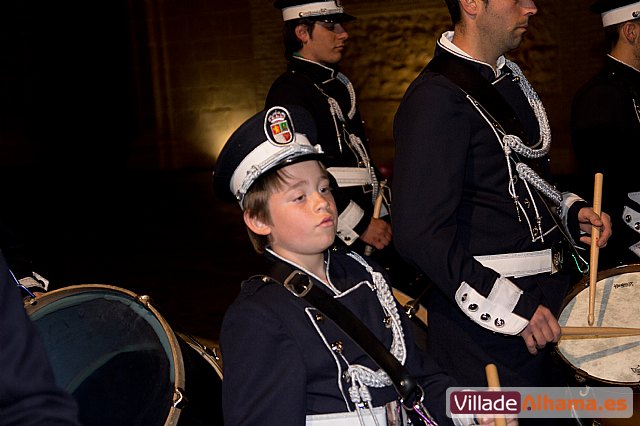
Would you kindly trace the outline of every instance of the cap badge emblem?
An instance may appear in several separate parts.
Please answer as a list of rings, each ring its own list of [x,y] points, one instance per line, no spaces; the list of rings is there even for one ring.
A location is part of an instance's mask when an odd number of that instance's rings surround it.
[[[265,119],[265,132],[269,141],[276,145],[286,145],[293,141],[294,137],[294,132],[293,123],[287,110],[281,107],[272,107],[267,113]]]

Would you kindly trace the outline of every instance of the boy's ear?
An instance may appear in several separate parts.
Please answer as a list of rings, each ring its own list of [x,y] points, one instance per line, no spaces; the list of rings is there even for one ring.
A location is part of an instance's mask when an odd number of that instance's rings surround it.
[[[271,232],[271,227],[256,217],[251,215],[249,211],[244,211],[243,215],[244,221],[246,225],[250,230],[256,234],[261,235],[269,235]]]

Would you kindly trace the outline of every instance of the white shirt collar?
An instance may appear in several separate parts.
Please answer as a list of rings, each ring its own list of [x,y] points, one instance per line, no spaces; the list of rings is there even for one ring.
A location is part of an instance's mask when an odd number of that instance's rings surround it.
[[[439,41],[439,43],[443,48],[456,55],[461,56],[474,62],[482,64],[491,67],[494,71],[497,78],[502,74],[502,69],[506,63],[506,58],[502,54],[498,59],[494,67],[487,63],[473,58],[473,57],[458,47],[452,41],[454,35],[454,31],[448,31],[443,33]]]

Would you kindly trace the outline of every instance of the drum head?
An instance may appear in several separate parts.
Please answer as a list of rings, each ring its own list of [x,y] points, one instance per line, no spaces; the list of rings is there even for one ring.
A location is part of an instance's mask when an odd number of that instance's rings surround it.
[[[78,402],[80,419],[82,425],[163,425],[171,417],[177,417],[173,406],[174,389],[184,387],[184,374],[181,353],[175,336],[164,320],[154,309],[135,294],[116,287],[103,285],[84,285],[68,287],[38,296],[35,304],[26,306],[27,312],[36,325],[47,349],[58,385],[73,395]]]
[[[558,352],[562,358],[582,375],[605,383],[632,386],[640,385],[640,336],[579,339],[561,339],[557,346]],[[596,285],[594,314],[595,318],[593,326],[602,327],[640,327],[639,305],[640,295],[640,264],[615,268],[599,273]],[[562,311],[559,320],[560,326],[587,326],[589,299],[588,280],[580,283],[568,298],[568,302]]]

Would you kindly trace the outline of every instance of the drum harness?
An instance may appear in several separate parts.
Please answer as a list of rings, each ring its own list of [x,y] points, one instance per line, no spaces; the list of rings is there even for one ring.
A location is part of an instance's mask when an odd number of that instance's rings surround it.
[[[448,51],[451,55],[435,57],[424,69],[441,74],[461,89],[472,105],[492,128],[503,149],[509,175],[509,193],[514,202],[519,221],[524,216],[530,228],[532,240],[544,242],[544,236],[557,227],[563,238],[553,249],[527,253],[512,253],[500,255],[476,256],[476,260],[494,269],[499,265],[510,264],[509,272],[495,269],[504,276],[517,276],[520,268],[528,272],[519,275],[530,275],[543,272],[555,272],[568,265],[564,263],[566,252],[573,261],[572,267],[582,274],[588,274],[588,262],[578,253],[571,237],[559,223],[555,212],[559,212],[564,201],[563,194],[542,178],[530,167],[520,160],[519,156],[531,159],[540,159],[549,153],[551,141],[550,129],[545,110],[537,94],[525,77],[518,65],[506,59],[506,67],[510,72],[502,75],[509,75],[519,86],[536,116],[540,129],[540,149],[526,145],[521,141],[526,140],[526,133],[516,113],[492,84],[481,76],[467,61],[454,52]],[[536,215],[536,224],[532,224],[526,214],[521,215],[520,211],[524,212],[515,187],[516,178],[513,168],[515,164],[515,170],[527,189]],[[531,189],[538,192],[555,225],[545,232],[541,229],[541,217]],[[550,207],[546,200],[551,201],[555,207]],[[536,265],[535,270],[531,270],[531,265]]]
[[[325,316],[330,319],[366,353],[387,375],[400,397],[400,402],[414,425],[438,426],[436,422],[424,405],[424,392],[422,388],[404,365],[394,355],[369,329],[361,320],[339,301],[315,285],[308,274],[284,261],[274,262],[269,276],[263,278],[280,283],[295,296],[305,300]],[[389,288],[382,274],[373,270],[359,255],[351,252],[350,256],[363,265],[372,276],[377,293],[380,287]],[[357,395],[352,395],[353,400],[361,399]],[[360,392],[368,393],[365,388],[360,388]],[[379,279],[383,280],[381,286],[376,283]]]

